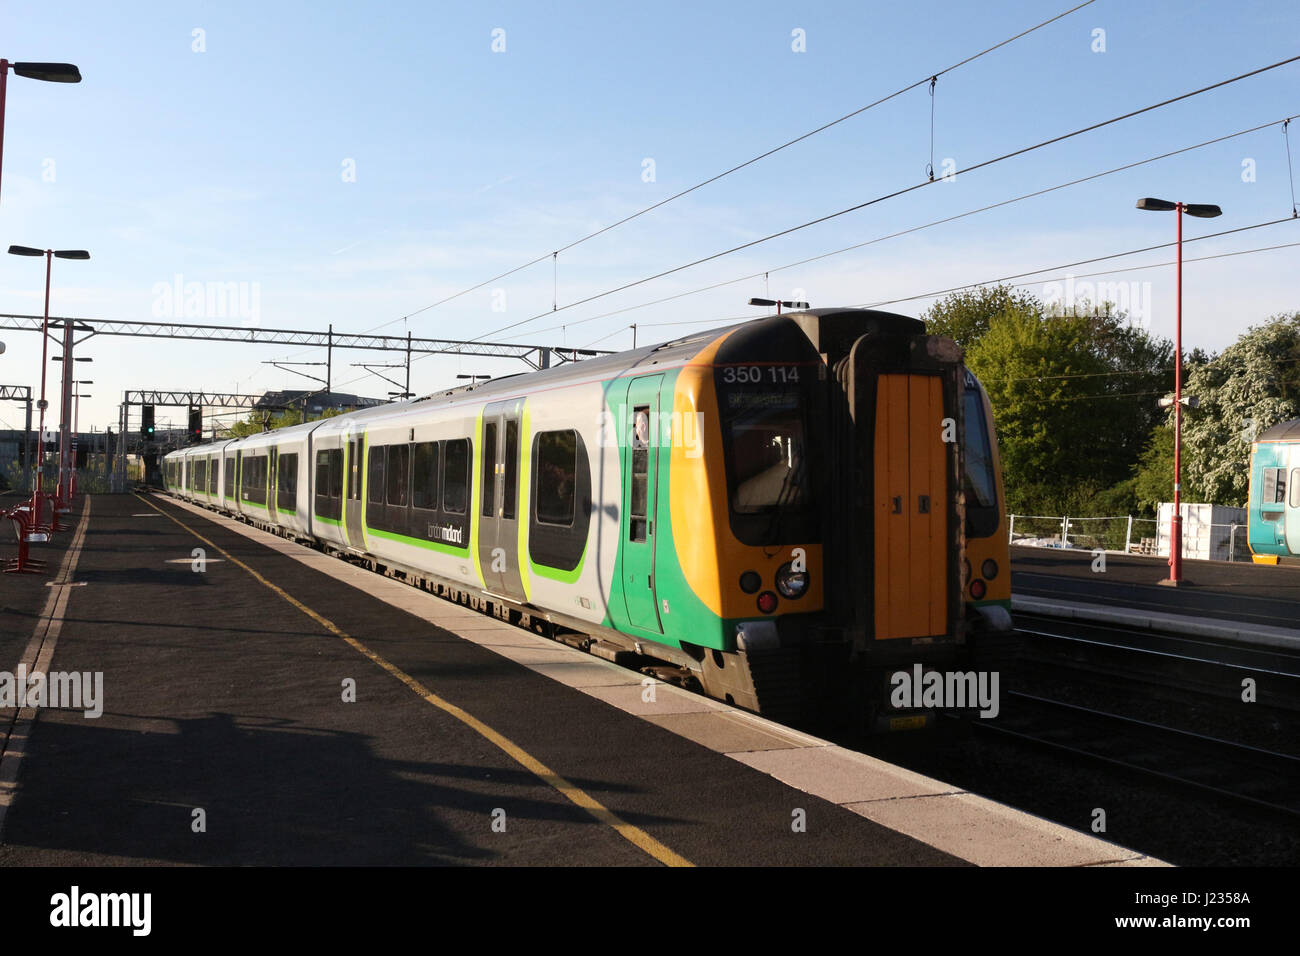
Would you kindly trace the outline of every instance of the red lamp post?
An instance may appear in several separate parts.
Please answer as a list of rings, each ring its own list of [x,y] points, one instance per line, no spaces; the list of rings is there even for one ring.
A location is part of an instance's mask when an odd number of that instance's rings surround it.
[[[52,258],[89,260],[89,253],[83,250],[42,250],[23,246],[11,245],[8,250],[10,254],[35,257],[44,256],[47,261],[44,315],[42,331],[41,391],[38,403],[40,446],[36,476],[31,507],[34,525],[40,523],[43,470],[40,466],[44,456],[44,418],[48,402],[46,398],[46,370],[48,363],[48,339],[49,305]],[[68,375],[69,363],[65,363],[65,379]],[[57,509],[52,523],[57,526]]]
[[[0,166],[2,166],[5,103],[8,73],[11,68],[17,76],[50,82],[77,83],[81,81],[81,76],[77,67],[71,64],[59,63],[11,62],[6,59],[0,59]]]
[[[1183,583],[1181,572],[1182,544],[1181,495],[1181,409],[1183,405],[1182,390],[1181,307],[1182,273],[1182,218],[1184,214],[1200,218],[1214,218],[1223,214],[1219,206],[1208,204],[1188,204],[1145,197],[1137,201],[1137,208],[1149,211],[1175,211],[1177,223],[1176,320],[1176,347],[1174,410],[1175,425],[1174,474],[1174,494],[1170,541],[1170,577],[1159,583],[1175,587]]]

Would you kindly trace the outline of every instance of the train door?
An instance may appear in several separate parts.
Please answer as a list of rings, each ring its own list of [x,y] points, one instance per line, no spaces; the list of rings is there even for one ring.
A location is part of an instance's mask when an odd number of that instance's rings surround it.
[[[1300,554],[1300,447],[1292,443],[1280,447],[1286,449],[1284,459],[1289,467],[1286,478],[1284,523],[1287,551],[1294,556]]]
[[[662,634],[656,591],[655,570],[655,545],[659,530],[657,526],[657,489],[661,374],[632,379],[628,382],[621,419],[618,424],[620,444],[626,448],[623,456],[622,545],[622,569],[624,598],[629,621],[634,626]]]
[[[278,522],[278,446],[272,446],[268,452],[267,480],[266,495],[267,508],[270,518],[274,522]]]
[[[493,403],[484,409],[479,444],[482,477],[477,519],[480,523],[478,535],[478,558],[487,590],[521,601],[525,600],[520,567],[519,514],[522,448],[521,422],[522,400]]]
[[[363,459],[365,452],[365,432],[350,430],[344,433],[342,441],[344,454],[344,518],[343,527],[345,539],[350,549],[359,552],[364,550],[362,481],[363,475]]]
[[[922,374],[882,374],[878,377],[874,444],[875,532],[874,553],[875,639],[931,637],[948,633],[948,553],[949,449],[943,440],[942,424],[945,418],[942,377]]]

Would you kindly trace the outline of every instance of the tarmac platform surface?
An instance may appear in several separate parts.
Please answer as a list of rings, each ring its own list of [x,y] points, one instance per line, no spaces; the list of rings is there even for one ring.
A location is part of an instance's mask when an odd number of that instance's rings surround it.
[[[1164,586],[1158,582],[1169,577],[1168,558],[1105,553],[1105,572],[1094,571],[1094,553],[1085,550],[1011,546],[1012,595],[1097,605],[1108,608],[1176,614],[1228,621],[1236,624],[1283,628],[1300,628],[1300,567],[1261,565],[1244,562],[1185,560],[1182,564],[1182,586]]]
[[[102,717],[71,709],[0,709],[0,866],[152,864],[874,865],[1142,865],[1158,861],[655,681],[651,698],[640,675],[291,542],[160,495],[104,495],[80,500],[71,530],[40,550],[48,576],[4,576],[0,672],[30,666],[103,674]]]

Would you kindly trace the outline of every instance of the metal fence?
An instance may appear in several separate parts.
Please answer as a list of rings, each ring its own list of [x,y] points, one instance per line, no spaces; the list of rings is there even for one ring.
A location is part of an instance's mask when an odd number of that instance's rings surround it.
[[[1167,548],[1168,527],[1161,528],[1157,520],[1130,516],[1100,516],[1088,517],[1023,515],[1009,514],[1009,539],[1011,543],[1034,544],[1045,547],[1074,548],[1159,556],[1162,547]],[[1212,559],[1234,561],[1251,559],[1245,524],[1213,524],[1204,526],[1201,535],[1183,535],[1183,557],[1191,559]]]

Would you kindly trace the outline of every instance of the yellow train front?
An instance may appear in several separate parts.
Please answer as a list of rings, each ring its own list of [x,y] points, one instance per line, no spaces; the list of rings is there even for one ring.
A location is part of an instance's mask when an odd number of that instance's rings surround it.
[[[943,695],[972,675],[972,646],[1011,633],[1008,548],[992,414],[984,390],[961,362],[961,350],[950,338],[926,335],[922,321],[894,314],[861,310],[815,310],[768,318],[733,330],[709,355],[715,396],[705,407],[718,409],[717,452],[725,467],[729,515],[712,525],[723,619],[735,626],[742,695],[724,684],[721,671],[702,661],[705,690],[782,719],[817,725],[850,721],[891,729],[918,728],[940,707],[977,705],[977,700],[954,701]],[[674,514],[674,537],[690,534],[690,516]]]

